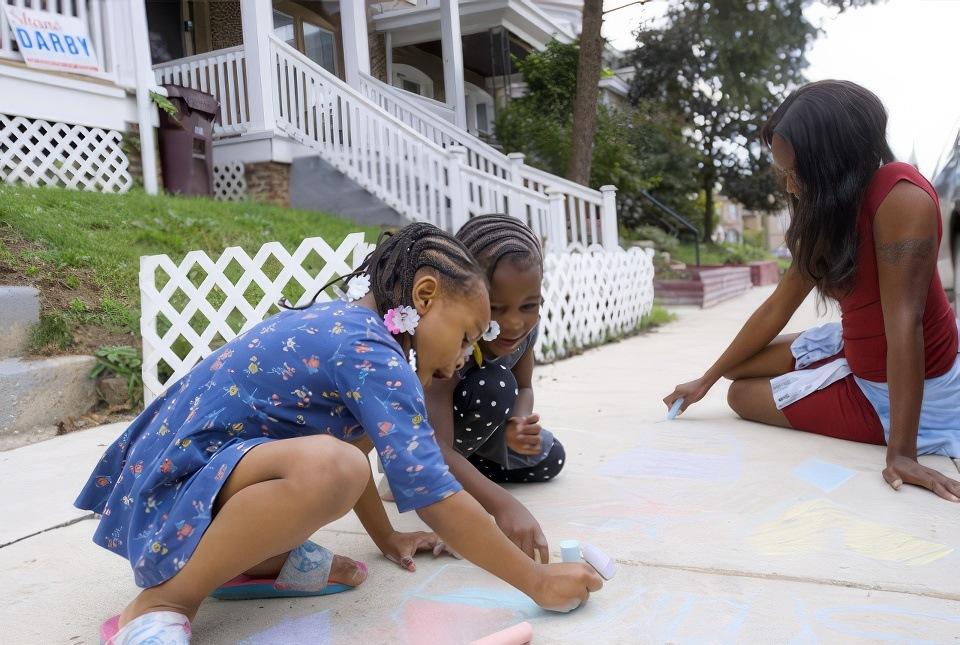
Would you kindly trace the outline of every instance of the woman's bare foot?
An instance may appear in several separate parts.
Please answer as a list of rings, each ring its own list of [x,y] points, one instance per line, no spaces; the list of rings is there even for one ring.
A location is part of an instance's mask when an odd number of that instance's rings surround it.
[[[354,587],[358,586],[364,582],[368,575],[367,567],[363,564],[341,555],[335,555],[331,567],[329,578],[334,581]]]

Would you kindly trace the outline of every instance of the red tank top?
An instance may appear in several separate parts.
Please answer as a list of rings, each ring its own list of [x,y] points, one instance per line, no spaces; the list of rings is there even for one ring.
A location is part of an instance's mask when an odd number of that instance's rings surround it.
[[[938,242],[942,235],[942,222],[939,211],[939,200],[934,188],[913,166],[900,162],[893,162],[878,169],[871,179],[858,215],[858,236],[857,273],[851,294],[839,300],[842,317],[845,356],[854,374],[867,380],[878,382],[887,382],[887,347],[881,303],[873,227],[875,215],[881,203],[898,181],[907,181],[925,190],[937,205],[938,221]],[[922,323],[924,343],[925,379],[940,376],[953,366],[958,352],[958,334],[953,312],[946,297],[936,268],[929,286]]]

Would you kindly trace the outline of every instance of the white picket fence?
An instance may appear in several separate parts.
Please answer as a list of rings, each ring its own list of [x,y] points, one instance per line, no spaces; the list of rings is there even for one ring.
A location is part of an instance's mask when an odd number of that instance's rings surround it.
[[[353,233],[334,249],[321,238],[306,238],[292,254],[276,241],[264,245],[252,256],[239,247],[228,248],[215,260],[202,251],[189,252],[179,263],[165,255],[141,257],[140,273],[144,398],[148,403],[191,370],[194,365],[219,347],[278,311],[276,304],[283,296],[292,297],[295,284],[304,292],[295,301],[300,305],[333,277],[351,272],[371,250],[362,233]],[[597,246],[586,249],[576,246],[561,252],[548,252],[545,257],[544,298],[540,333],[535,350],[538,361],[552,361],[633,331],[653,305],[653,269],[651,255],[641,249],[607,250]]]

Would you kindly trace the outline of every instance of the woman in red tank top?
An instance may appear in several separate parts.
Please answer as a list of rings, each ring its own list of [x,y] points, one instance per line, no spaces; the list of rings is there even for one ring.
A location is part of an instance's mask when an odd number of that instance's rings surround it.
[[[678,386],[663,402],[669,407],[682,398],[681,412],[702,398],[722,376],[732,380],[727,399],[733,409],[744,419],[850,440],[887,446],[884,479],[895,489],[906,483],[924,487],[946,499],[960,503],[960,483],[918,463],[917,454],[933,453],[960,458],[960,359],[958,355],[958,326],[936,271],[936,257],[942,232],[938,201],[935,191],[913,166],[896,162],[886,140],[887,113],[877,97],[858,85],[843,81],[822,81],[799,88],[776,110],[761,133],[784,177],[793,216],[785,239],[795,261],[772,295],[752,315],[729,347],[701,378]],[[814,288],[822,299],[837,300],[843,319],[799,334],[777,336]]]

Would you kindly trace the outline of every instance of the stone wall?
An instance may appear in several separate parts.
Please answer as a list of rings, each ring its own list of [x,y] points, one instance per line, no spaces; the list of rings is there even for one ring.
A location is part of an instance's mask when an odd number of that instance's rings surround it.
[[[211,47],[215,50],[237,46],[243,44],[240,0],[218,0],[209,3],[209,12]]]
[[[247,187],[247,197],[254,201],[282,206],[290,206],[290,164],[274,162],[245,163],[245,171]]]
[[[371,76],[383,82],[391,82],[387,77],[387,56],[385,38],[383,34],[372,32],[369,35],[369,49],[371,72]]]

